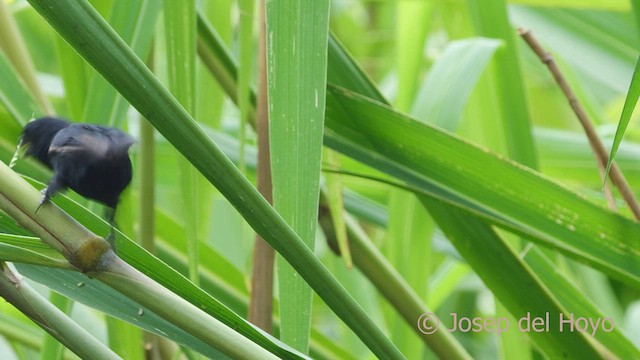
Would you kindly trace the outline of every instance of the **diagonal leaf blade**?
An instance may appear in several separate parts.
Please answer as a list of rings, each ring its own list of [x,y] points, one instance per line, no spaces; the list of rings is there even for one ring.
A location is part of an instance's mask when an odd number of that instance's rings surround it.
[[[447,133],[415,120],[373,100],[343,89],[332,87],[327,105],[327,140],[329,145],[359,160],[376,167],[455,205],[463,207],[509,229],[547,246],[553,247],[580,261],[596,266],[609,274],[634,286],[640,286],[640,243],[628,240],[640,232],[640,225],[596,205],[550,180],[513,162],[503,159]],[[522,191],[513,191],[513,183],[522,186]]]
[[[623,108],[608,159],[604,179],[607,179],[611,166],[630,120],[636,105],[640,96],[640,57],[639,55],[636,65]]]

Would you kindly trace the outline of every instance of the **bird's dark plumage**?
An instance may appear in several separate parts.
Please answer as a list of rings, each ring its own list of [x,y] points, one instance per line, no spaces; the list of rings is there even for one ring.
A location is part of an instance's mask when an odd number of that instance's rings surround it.
[[[50,117],[45,117],[33,121],[27,124],[23,131],[21,142],[24,145],[29,145],[25,155],[29,156],[33,156],[48,167],[52,168],[48,155],[49,147],[55,135],[61,130],[69,126],[70,123],[62,119]]]
[[[87,198],[95,200],[115,209],[121,193],[130,183],[132,176],[132,167],[127,150],[134,142],[133,138],[121,131],[113,128],[88,124],[72,123],[59,118],[51,117],[44,117],[35,120],[26,125],[22,137],[22,144],[29,146],[26,154],[34,157],[53,170],[54,174],[47,188],[44,192],[42,204],[57,192],[69,188]]]

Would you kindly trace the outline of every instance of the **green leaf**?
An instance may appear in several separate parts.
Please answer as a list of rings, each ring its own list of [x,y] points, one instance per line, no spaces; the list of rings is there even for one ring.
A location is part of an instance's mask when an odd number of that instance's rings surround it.
[[[254,9],[254,0],[239,0],[240,20],[240,39],[239,43],[240,51],[240,63],[238,75],[238,107],[240,111],[239,131],[240,151],[240,159],[239,168],[244,174],[245,170],[244,154],[246,145],[246,137],[247,125],[253,109],[251,102],[253,77],[254,62],[255,42],[253,37]],[[263,29],[258,30],[263,32]]]
[[[565,308],[567,314],[574,314],[574,317],[583,317],[589,319],[599,319],[603,320],[610,317],[591,302],[588,297],[571,282],[570,279],[557,271],[557,265],[550,262],[542,253],[539,249],[529,247],[528,251],[523,251],[521,258],[543,279],[551,294],[553,294]],[[597,331],[595,338],[601,343],[610,351],[621,359],[628,358],[635,358],[640,356],[640,350],[627,338],[622,333],[623,327],[617,325],[610,331]]]
[[[4,106],[15,121],[18,126],[12,125],[15,128],[20,128],[26,124],[28,120],[37,115],[42,114],[38,106],[31,94],[21,80],[17,76],[14,68],[5,56],[4,52],[0,50],[0,102]]]
[[[86,99],[88,94],[90,69],[88,65],[59,35],[55,35],[55,42],[57,53],[57,57],[60,74],[63,81],[67,106],[68,117],[77,120],[81,119],[84,111]]]
[[[167,53],[167,60],[169,83],[169,89],[178,101],[191,116],[195,115],[196,65],[196,16],[195,1],[173,0],[164,1],[165,34]],[[183,217],[185,224],[185,240],[188,244],[189,270],[189,278],[193,283],[198,284],[198,257],[199,239],[198,226],[199,218],[198,213],[199,207],[198,203],[199,193],[198,180],[196,170],[179,155],[177,159],[179,164],[183,210]]]
[[[344,260],[347,268],[352,268],[352,262],[349,244],[344,219],[344,205],[342,176],[336,173],[328,172],[325,176],[327,191],[327,198],[336,235],[336,240],[341,256]],[[341,164],[340,155],[329,148],[323,149],[324,160],[324,164],[329,166],[334,169],[341,169]]]
[[[611,166],[630,120],[636,105],[640,96],[640,56],[638,59],[625,101],[623,109],[615,135],[608,160],[604,177],[606,181]]]
[[[134,0],[130,1],[120,1],[114,2],[110,15],[110,22],[115,30],[126,43],[130,45],[134,52],[142,59],[146,59],[153,35],[156,21],[162,7],[162,2],[153,0]],[[82,122],[96,123],[119,127],[124,123],[127,105],[123,98],[116,91],[104,78],[94,71],[91,78],[82,118]]]
[[[540,175],[444,132],[395,111],[370,99],[343,89],[331,88],[331,97],[327,107],[327,143],[338,150],[379,169],[383,170],[436,197],[481,216],[495,224],[520,234],[543,245],[552,247],[578,260],[598,268],[610,275],[635,286],[640,286],[640,243],[628,241],[632,234],[640,234],[640,225],[589,202],[579,195]],[[515,183],[524,190],[514,191]]]
[[[529,110],[525,92],[524,83],[521,73],[516,43],[514,38],[515,34],[509,23],[506,0],[489,0],[481,2],[467,1],[478,35],[502,40],[505,46],[498,51],[495,57],[494,79],[499,96],[503,127],[504,138],[507,146],[507,152],[510,158],[534,169],[538,168],[531,130]]]
[[[267,77],[269,101],[269,130],[274,207],[310,249],[314,248],[318,206],[327,64],[326,56],[328,31],[329,0],[266,2],[267,60]],[[311,311],[311,290],[286,261],[279,257],[278,266],[278,277],[281,321],[281,340],[302,351],[307,353]]]
[[[469,264],[493,293],[509,310],[517,320],[527,316],[543,318],[550,329],[540,332],[528,332],[530,336],[549,358],[599,358],[603,356],[584,333],[564,331],[560,331],[560,314],[565,314],[564,310],[554,296],[523,262],[515,251],[486,223],[467,215],[463,210],[453,208],[438,200],[422,198],[423,203],[450,240]],[[510,324],[511,331],[517,331],[515,327],[520,325]],[[473,239],[468,238],[469,234],[475,234]],[[475,246],[469,243],[481,244],[481,246]]]
[[[416,97],[411,113],[418,118],[430,122],[439,127],[445,128],[454,132],[461,118],[464,107],[480,76],[486,68],[489,61],[502,42],[494,39],[473,38],[464,40],[454,41],[447,45],[443,52],[430,69]]]
[[[424,61],[424,51],[428,27],[432,23],[431,19],[433,4],[427,1],[405,1],[398,2],[396,15],[398,27],[396,34],[396,58],[398,77],[398,94],[396,104],[399,109],[405,110],[409,109],[414,100],[420,78],[417,74],[419,74]]]
[[[575,0],[510,0],[509,3],[516,4],[520,4],[541,7],[547,6],[550,7],[567,8],[590,9],[618,11],[625,11],[629,10],[629,2],[621,0],[593,0],[589,1]]]
[[[15,235],[11,233],[0,233],[0,258],[6,261],[15,262],[22,262],[32,264],[71,269],[72,267],[63,256],[52,248],[36,238],[22,235]],[[15,232],[11,225],[7,226],[8,218],[0,215],[0,231]]]
[[[216,129],[220,128],[222,117],[224,110],[225,93],[221,86],[213,79],[209,75],[208,69],[201,63],[197,63],[197,73],[198,89],[197,93],[198,97],[196,104],[197,110],[196,117],[200,122]],[[232,15],[232,6],[236,4],[234,0],[224,0],[222,1],[201,1],[198,7],[200,14],[205,14],[218,31],[225,44],[229,44],[232,38],[234,29],[232,24],[235,20]],[[200,55],[200,45],[198,51]],[[200,38],[196,39],[199,43]]]

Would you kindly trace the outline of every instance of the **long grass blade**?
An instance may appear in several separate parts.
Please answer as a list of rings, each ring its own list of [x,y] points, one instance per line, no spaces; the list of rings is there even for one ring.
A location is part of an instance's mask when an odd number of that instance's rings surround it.
[[[317,218],[326,82],[329,1],[296,1],[266,2],[267,50],[267,73],[269,108],[269,128],[274,207],[310,249],[314,248]],[[281,324],[281,339],[301,351],[307,352],[311,320],[311,290],[305,282],[285,260],[281,258],[278,262],[278,271]]]

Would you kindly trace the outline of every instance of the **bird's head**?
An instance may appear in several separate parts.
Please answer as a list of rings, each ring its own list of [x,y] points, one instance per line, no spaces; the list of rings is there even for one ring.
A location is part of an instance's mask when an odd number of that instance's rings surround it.
[[[52,140],[57,133],[71,124],[67,121],[59,118],[49,117],[42,117],[29,122],[24,128],[21,139],[21,146],[27,146],[26,156],[33,156],[41,162],[51,168],[51,164],[49,160],[48,153]]]

